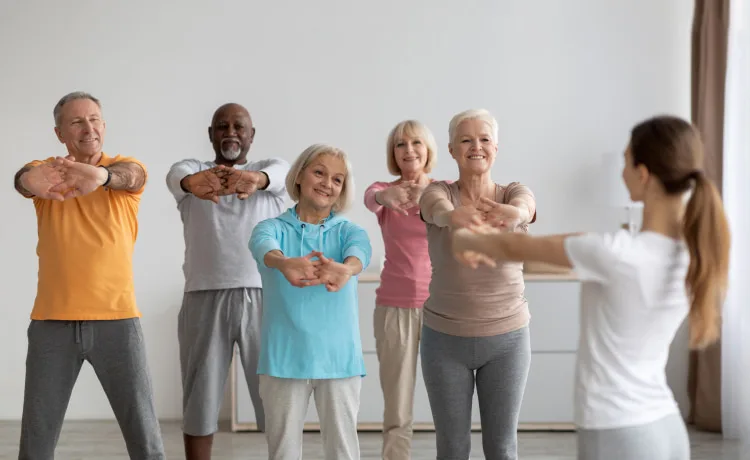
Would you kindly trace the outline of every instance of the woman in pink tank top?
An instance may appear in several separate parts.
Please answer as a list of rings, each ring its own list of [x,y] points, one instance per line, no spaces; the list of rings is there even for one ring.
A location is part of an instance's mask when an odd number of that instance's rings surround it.
[[[388,136],[386,154],[389,173],[400,178],[391,182],[375,182],[365,192],[365,206],[377,216],[382,233],[385,249],[385,261],[381,276],[381,282],[376,292],[376,306],[374,314],[374,331],[377,353],[380,364],[380,380],[384,398],[384,414],[382,458],[388,460],[410,459],[415,383],[422,324],[422,307],[428,295],[431,275],[431,263],[429,258],[425,224],[421,219],[418,204],[422,191],[431,181],[428,175],[436,161],[437,147],[433,136],[427,127],[418,121],[406,120],[396,125]]]

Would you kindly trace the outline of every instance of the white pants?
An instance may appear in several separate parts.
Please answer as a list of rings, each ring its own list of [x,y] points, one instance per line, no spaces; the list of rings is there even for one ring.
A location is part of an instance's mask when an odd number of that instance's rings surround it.
[[[303,429],[308,408],[310,396],[313,395],[319,418],[324,451],[326,460],[359,460],[360,456],[357,429],[357,419],[359,410],[361,383],[361,377],[320,380],[286,379],[260,375],[259,390],[263,404],[267,409],[265,413],[265,431],[268,444],[269,460],[298,460],[302,458]]]

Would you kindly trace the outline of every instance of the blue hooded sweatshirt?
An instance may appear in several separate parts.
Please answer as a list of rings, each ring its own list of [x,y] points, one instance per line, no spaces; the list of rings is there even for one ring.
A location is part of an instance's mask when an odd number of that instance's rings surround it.
[[[280,378],[309,379],[335,379],[366,375],[360,337],[357,277],[352,277],[344,287],[337,292],[328,292],[323,284],[300,288],[292,286],[280,271],[266,266],[263,257],[272,250],[280,250],[288,258],[303,257],[313,251],[320,251],[328,258],[341,263],[348,257],[353,256],[359,259],[364,269],[368,266],[371,256],[371,246],[368,235],[364,229],[348,220],[333,213],[321,224],[310,224],[300,220],[293,206],[278,217],[265,220],[255,226],[249,244],[250,251],[257,262],[263,285],[263,310],[261,332],[261,348],[257,373]]]

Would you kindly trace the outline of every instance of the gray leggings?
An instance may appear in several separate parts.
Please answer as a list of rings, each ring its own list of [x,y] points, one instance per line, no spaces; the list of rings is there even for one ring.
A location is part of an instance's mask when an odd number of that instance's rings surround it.
[[[599,430],[578,430],[578,460],[584,460],[690,460],[690,444],[686,428],[682,419],[677,413],[648,424],[630,427]]]
[[[517,460],[517,423],[531,361],[530,334],[527,327],[504,334],[487,337],[463,337],[447,335],[424,326],[420,348],[422,371],[435,426],[438,460],[465,460],[469,458],[471,450],[472,403],[475,385],[477,390],[482,430],[483,453],[487,460]]]

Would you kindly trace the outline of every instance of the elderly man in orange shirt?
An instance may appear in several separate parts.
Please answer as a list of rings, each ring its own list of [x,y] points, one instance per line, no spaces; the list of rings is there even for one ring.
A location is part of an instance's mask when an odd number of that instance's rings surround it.
[[[28,348],[19,459],[52,459],[72,391],[84,361],[91,364],[108,398],[123,434],[130,459],[165,459],[160,427],[156,415],[142,329],[134,292],[132,257],[138,229],[137,214],[147,175],[144,165],[131,157],[109,156],[102,152],[105,129],[100,102],[89,94],[75,91],[63,97],[54,108],[55,132],[60,142],[67,146],[68,156],[29,162],[15,174],[15,188],[22,195],[33,200],[37,215],[39,271],[38,288],[28,332]]]

